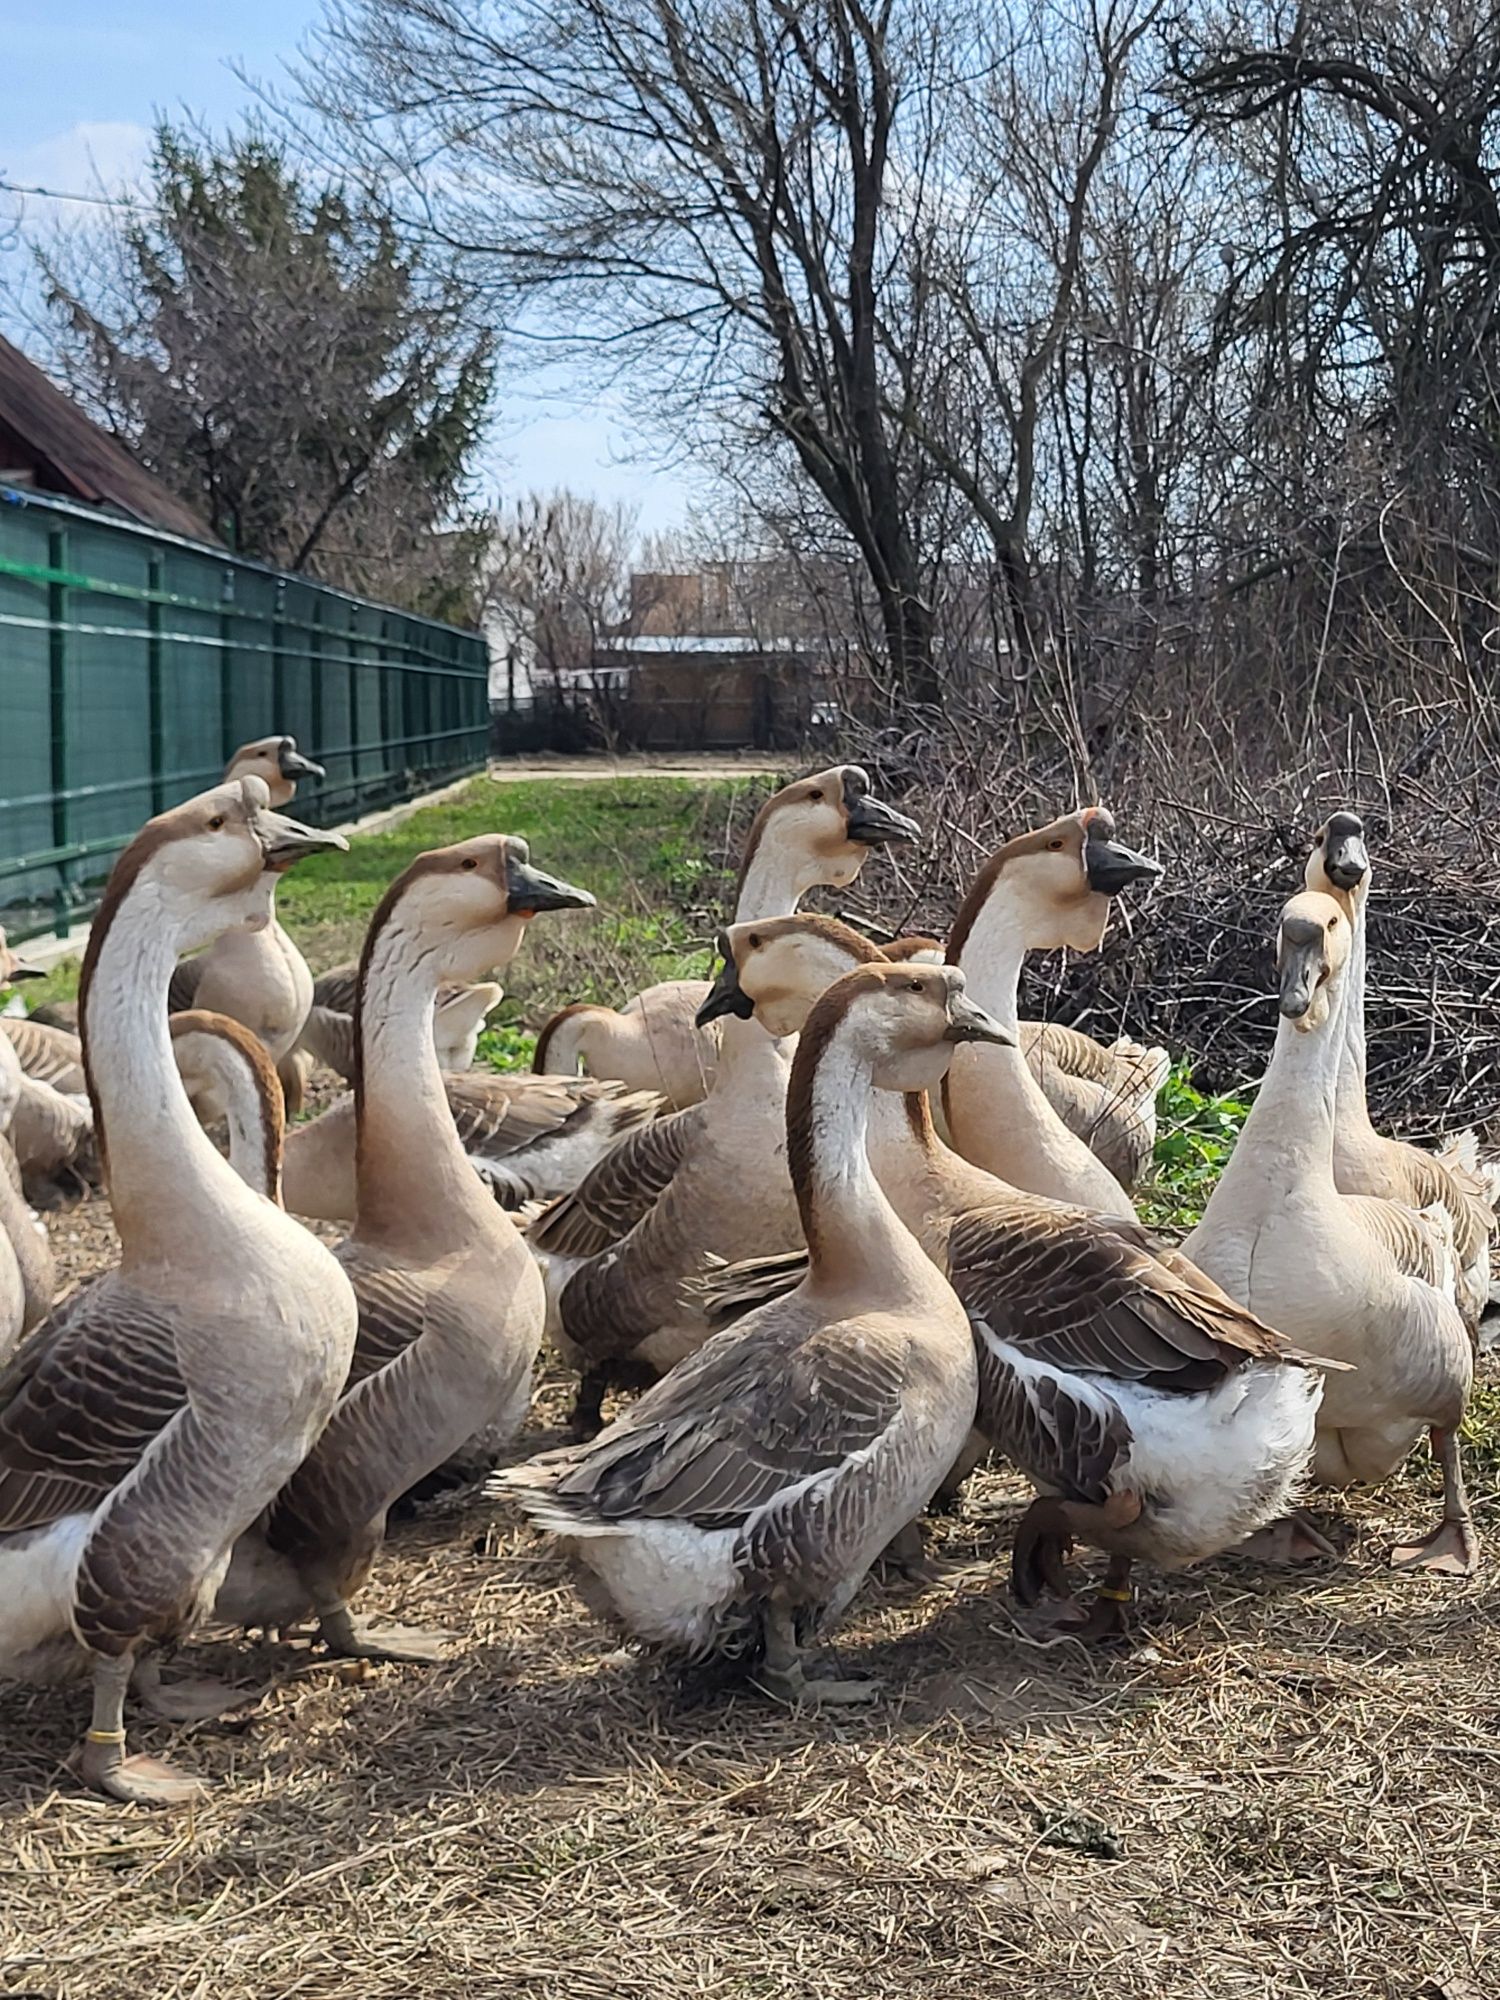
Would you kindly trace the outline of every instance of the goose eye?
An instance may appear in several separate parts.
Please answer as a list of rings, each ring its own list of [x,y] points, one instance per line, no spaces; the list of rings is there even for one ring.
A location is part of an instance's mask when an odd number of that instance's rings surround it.
[[[216,815],[211,817],[208,823],[208,830],[215,831],[222,829],[226,822],[224,815]]]
[[[1054,839],[1048,842],[1049,851],[1059,851],[1063,846],[1063,841],[1060,839]]]
[[[920,994],[924,989],[921,980],[914,979],[909,982],[909,991]]]
[[[462,870],[470,872],[476,869],[478,864],[474,857],[467,857],[462,861],[461,866]]]
[[[809,802],[822,802],[824,794],[820,789],[814,789],[808,794]]]
[[[762,941],[758,934],[751,934],[748,940],[748,944],[751,949],[759,949]]]

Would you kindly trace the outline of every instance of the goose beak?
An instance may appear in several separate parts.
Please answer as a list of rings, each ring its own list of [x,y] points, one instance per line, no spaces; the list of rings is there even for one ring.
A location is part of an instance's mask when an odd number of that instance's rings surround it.
[[[591,893],[533,867],[526,855],[523,844],[511,842],[506,859],[506,893],[510,914],[527,916],[549,911],[594,907],[597,901]]]
[[[1328,880],[1336,887],[1347,892],[1359,885],[1369,871],[1370,863],[1362,821],[1350,811],[1333,814],[1325,827],[1323,867]]]
[[[1321,976],[1323,933],[1318,926],[1299,919],[1286,919],[1281,928],[1278,961],[1278,1003],[1281,1016],[1294,1023],[1303,1021],[1311,1008]]]
[[[720,949],[724,951],[725,961],[706,998],[695,1015],[695,1026],[704,1027],[716,1019],[729,1015],[748,1020],[754,1016],[754,1002],[739,984],[738,968],[732,955],[725,948],[725,941],[721,940]]]
[[[943,1039],[950,1043],[983,1042],[1010,1048],[1017,1047],[1017,1038],[1011,1031],[962,993],[958,992],[950,995],[947,1012],[948,1022]]]
[[[1112,896],[1134,883],[1157,879],[1164,873],[1160,864],[1112,838],[1091,834],[1084,843],[1084,858],[1088,887],[1094,892]]]
[[[337,832],[313,828],[269,809],[262,809],[252,817],[252,828],[262,848],[265,868],[277,872],[284,870],[300,859],[312,854],[334,851],[348,851],[348,841]]]
[[[0,971],[0,986],[26,979],[42,978],[46,976],[44,969],[12,955]]]
[[[844,799],[847,835],[850,840],[863,845],[875,846],[915,841],[920,838],[921,829],[915,821],[871,795],[867,775],[857,767],[850,767],[844,777]]]
[[[293,740],[289,738],[284,740],[280,748],[278,758],[279,771],[283,779],[294,781],[301,777],[323,778],[326,774],[325,767],[299,752]]]

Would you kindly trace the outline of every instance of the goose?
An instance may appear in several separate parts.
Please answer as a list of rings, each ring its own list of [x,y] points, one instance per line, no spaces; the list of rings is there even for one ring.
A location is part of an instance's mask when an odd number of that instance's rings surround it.
[[[92,1677],[93,1711],[80,1762],[86,1783],[120,1800],[162,1805],[193,1796],[197,1782],[148,1757],[126,1754],[123,1701],[140,1653],[185,1631],[210,1607],[233,1545],[290,1477],[332,1411],[353,1351],[357,1310],[349,1282],[321,1243],[245,1186],[203,1135],[176,1075],[167,1031],[166,992],[178,952],[207,943],[231,924],[267,925],[273,875],[304,855],[346,844],[270,812],[266,787],[253,777],[222,785],[150,820],[119,858],[90,933],[80,986],[91,1096],[108,1154],[112,1202],[121,1244],[120,1265],[64,1299],[0,1374],[0,1673],[23,1681]]]
[[[271,923],[258,932],[225,932],[207,952],[178,966],[168,991],[170,1012],[194,1008],[219,1012],[241,1021],[260,1037],[279,1066],[290,1056],[312,1001],[312,978],[302,954],[277,921],[273,911]],[[224,779],[253,776],[267,786],[272,805],[279,808],[293,800],[300,777],[324,775],[323,767],[300,753],[292,736],[283,734],[243,745],[231,756]]]
[[[841,765],[797,780],[774,793],[753,820],[742,856],[736,899],[735,922],[793,913],[808,890],[820,885],[847,887],[856,877],[868,847],[917,838],[917,825],[872,794],[868,774],[858,765]],[[553,1015],[540,1031],[532,1063],[536,1072],[574,1074],[581,1063],[588,1074],[618,1078],[632,1088],[657,1090],[678,1111],[702,1100],[710,1091],[718,1059],[714,1039],[695,1019],[709,988],[703,981],[668,981],[646,989],[621,1010],[577,1002]]]
[[[98,1183],[98,1162],[93,1140],[93,1118],[86,1100],[67,1094],[33,1072],[22,1056],[22,1041],[30,1052],[30,1040],[9,1031],[30,1026],[24,1017],[2,1017],[6,1032],[0,1033],[0,1077],[3,1081],[3,1100],[0,1104],[0,1131],[21,1173],[26,1202],[39,1207],[55,1207]],[[11,950],[0,928],[0,986],[38,974]]]
[[[654,1093],[630,1092],[613,1080],[560,1076],[502,1075],[484,1070],[444,1074],[443,1083],[449,1110],[468,1160],[501,1206],[511,1210],[564,1195],[627,1135],[657,1116],[664,1101]],[[355,1098],[349,1094],[288,1134],[283,1171],[285,1204],[294,1214],[331,1221],[353,1221],[357,1207]]]
[[[1341,809],[1316,832],[1305,870],[1305,888],[1329,894],[1344,908],[1352,926],[1353,940],[1346,985],[1343,1034],[1338,1076],[1333,1176],[1342,1193],[1379,1197],[1418,1211],[1440,1210],[1450,1228],[1458,1266],[1458,1304],[1474,1333],[1491,1300],[1490,1245],[1497,1228],[1493,1193],[1480,1167],[1474,1134],[1461,1133],[1448,1140],[1436,1155],[1378,1133],[1369,1116],[1366,1093],[1365,1002],[1368,898],[1373,878],[1363,824],[1357,814]]]
[[[784,1104],[792,1051],[749,1020],[722,1019],[718,1065],[709,1097],[623,1140],[624,1156],[607,1155],[574,1190],[528,1225],[528,1242],[545,1269],[549,1302],[548,1336],[562,1360],[579,1370],[580,1384],[570,1422],[575,1436],[586,1437],[599,1428],[607,1388],[639,1386],[665,1371],[702,1343],[709,1329],[682,1284],[707,1252],[728,1262],[784,1251],[800,1244],[799,1210],[786,1164]],[[873,846],[916,834],[915,825],[868,796],[862,771],[842,771],[837,805],[829,801],[829,774],[791,786],[768,802],[752,829],[742,877],[758,901],[762,886],[791,854],[800,856],[798,881],[853,882]],[[699,1012],[702,1024],[720,1020],[722,1011]],[[606,1240],[612,1219],[620,1232]]]
[[[488,1017],[503,997],[503,988],[490,980],[465,984],[446,982],[439,988],[434,1004],[434,1033],[439,1065],[446,1072],[467,1070],[474,1063],[479,1036]],[[335,967],[334,972],[314,981],[313,998],[298,1046],[344,1079],[352,1079],[354,1059],[353,987],[344,987],[346,972],[358,977],[356,968]],[[348,993],[348,1005],[340,1006],[319,994]]]
[[[1084,1142],[1129,1193],[1134,1190],[1150,1165],[1157,1133],[1156,1100],[1171,1070],[1170,1052],[1120,1037],[1107,1046],[1076,1029],[1055,1022],[1019,1021],[1019,1041],[1030,1070],[1061,1121]],[[929,936],[911,936],[881,946],[886,956],[895,961],[944,962],[944,945]]]
[[[962,974],[949,967],[867,965],[839,980],[811,1011],[798,1044],[786,1104],[787,1148],[811,1264],[796,1290],[709,1341],[587,1444],[553,1452],[497,1475],[489,1491],[514,1497],[537,1524],[557,1535],[598,1586],[613,1615],[642,1643],[692,1656],[759,1650],[758,1681],[780,1699],[823,1704],[870,1699],[876,1684],[809,1677],[802,1650],[812,1632],[844,1611],[876,1556],[926,1504],[969,1431],[977,1400],[974,1348],[966,1317],[951,1289],[899,1220],[869,1168],[864,1139],[873,1088],[911,1090],[935,1084],[956,1043],[1008,1034],[964,996]]]
[[[0,1136],[0,1363],[6,1359],[19,1338],[39,1324],[51,1307],[56,1289],[56,1270],[46,1230],[25,1199],[21,1171],[7,1140]]]
[[[1140,1558],[1172,1571],[1219,1553],[1286,1512],[1309,1461],[1322,1382],[1318,1369],[1173,1250],[1153,1243],[1142,1227],[1020,1192],[956,1154],[936,1137],[925,1097],[876,1097],[865,1137],[874,1176],[897,1214],[953,1286],[973,1322],[979,1386],[976,1428],[980,1450],[998,1448],[1030,1477],[1040,1493],[1018,1530],[1012,1573],[1018,1597],[1030,1605],[1045,1582],[1066,1596],[1061,1557],[1075,1537],[1109,1552],[1110,1571],[1081,1633],[1099,1639],[1125,1631],[1131,1565]],[[729,930],[721,989],[732,1005],[750,1004],[769,1032],[794,1033],[830,983],[880,954],[848,928],[826,919],[804,916]],[[800,1276],[784,1258],[765,1268],[716,1273],[702,1288],[716,1321]],[[971,1445],[957,1462],[960,1474],[979,1453]]]
[[[1333,1167],[1353,932],[1345,906],[1322,892],[1304,891],[1285,904],[1278,931],[1279,1022],[1273,1056],[1236,1146],[1184,1251],[1247,1308],[1350,1369],[1330,1377],[1319,1414],[1313,1472],[1315,1483],[1336,1487],[1383,1480],[1400,1465],[1425,1429],[1443,1473],[1443,1519],[1427,1537],[1392,1552],[1393,1567],[1467,1576],[1477,1564],[1478,1548],[1464,1486],[1458,1434],[1472,1381],[1473,1349],[1451,1289],[1414,1273],[1411,1255],[1399,1255],[1399,1239],[1416,1221],[1413,1210],[1376,1198],[1340,1194]],[[1286,1523],[1279,1554],[1328,1553],[1293,1521]]]
[[[544,1313],[542,1281],[511,1219],[498,1207],[470,1169],[447,1106],[433,1040],[433,997],[438,983],[508,963],[537,912],[590,907],[593,897],[534,868],[525,840],[493,833],[422,854],[389,886],[370,923],[361,960],[356,1008],[357,1222],[335,1253],[359,1304],[358,1336],[345,1392],[318,1440],[255,1530],[241,1539],[215,1609],[230,1624],[284,1625],[311,1611],[330,1650],[348,1656],[425,1663],[444,1657],[444,1637],[358,1619],[350,1608],[379,1552],[391,1503],[487,1425],[513,1435],[527,1410]]]
[[[35,1080],[67,1095],[86,1095],[81,1043],[77,1034],[38,1021],[28,1015],[0,1016],[0,1032],[9,1042],[24,1072]]]
[[[1094,806],[1008,841],[983,866],[960,907],[947,947],[948,960],[964,968],[976,999],[1018,1035],[1018,977],[1027,951],[1062,946],[1084,951],[1097,949],[1107,925],[1111,898],[1131,883],[1159,877],[1160,866],[1116,841],[1113,817]],[[1018,1048],[961,1050],[943,1085],[943,1111],[954,1149],[1017,1188],[1129,1220],[1135,1212],[1121,1183],[1057,1115]]]

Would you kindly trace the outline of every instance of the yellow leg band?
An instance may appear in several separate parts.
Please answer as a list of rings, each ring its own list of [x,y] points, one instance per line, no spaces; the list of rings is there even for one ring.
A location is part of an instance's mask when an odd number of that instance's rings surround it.
[[[1123,1603],[1130,1603],[1133,1599],[1133,1591],[1129,1588],[1122,1590],[1100,1586],[1097,1592],[1097,1596],[1108,1601]]]
[[[123,1745],[126,1740],[126,1733],[123,1729],[117,1730],[102,1730],[90,1728],[86,1734],[86,1740],[93,1743],[116,1745]]]

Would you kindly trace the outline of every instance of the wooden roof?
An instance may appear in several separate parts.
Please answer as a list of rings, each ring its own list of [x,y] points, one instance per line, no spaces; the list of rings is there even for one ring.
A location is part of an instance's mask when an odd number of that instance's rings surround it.
[[[14,346],[0,336],[0,471],[26,468],[38,489],[114,509],[143,524],[212,545],[221,541],[202,517],[180,500]]]

